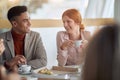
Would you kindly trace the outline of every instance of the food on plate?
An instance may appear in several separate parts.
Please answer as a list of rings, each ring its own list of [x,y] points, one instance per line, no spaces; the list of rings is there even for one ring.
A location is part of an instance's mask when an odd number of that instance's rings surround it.
[[[46,68],[43,69],[39,70],[38,73],[46,74],[50,75],[54,73],[50,70]]]

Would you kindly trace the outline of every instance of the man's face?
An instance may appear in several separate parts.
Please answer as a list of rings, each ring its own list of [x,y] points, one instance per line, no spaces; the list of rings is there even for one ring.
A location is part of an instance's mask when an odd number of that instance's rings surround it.
[[[23,14],[22,12],[20,16],[16,16],[15,19],[16,20],[12,22],[13,28],[14,31],[19,34],[25,34],[29,32],[30,32],[30,28],[31,24],[30,18],[28,14],[28,12],[24,12]]]

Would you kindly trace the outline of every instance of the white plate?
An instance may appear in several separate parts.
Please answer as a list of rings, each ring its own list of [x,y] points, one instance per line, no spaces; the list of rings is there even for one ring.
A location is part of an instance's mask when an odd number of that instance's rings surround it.
[[[55,74],[57,73],[50,74],[52,75],[38,73],[39,71],[40,70],[45,68],[47,67],[45,67],[35,70],[33,70],[32,75],[33,77],[42,78],[46,78],[59,79],[69,79],[71,77],[69,75],[65,73],[66,74]]]
[[[45,74],[33,73],[32,75],[33,77],[42,78],[47,78],[51,79],[49,78],[56,79],[70,79],[70,76],[67,74],[55,74],[49,75]]]

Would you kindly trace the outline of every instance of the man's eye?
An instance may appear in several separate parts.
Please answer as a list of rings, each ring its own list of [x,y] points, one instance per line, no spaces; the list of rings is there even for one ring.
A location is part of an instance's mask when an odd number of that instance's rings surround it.
[[[22,20],[25,22],[27,22],[27,20]]]

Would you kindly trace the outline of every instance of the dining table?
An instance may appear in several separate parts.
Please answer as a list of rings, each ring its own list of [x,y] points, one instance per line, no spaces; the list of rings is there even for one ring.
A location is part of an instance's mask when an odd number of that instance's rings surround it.
[[[32,70],[31,71],[31,72],[27,74],[22,74],[24,73],[20,74],[20,76],[22,79],[23,80],[80,80],[81,73],[82,67],[78,66],[79,65],[75,66],[77,65],[73,65],[71,66],[66,66],[62,67],[58,66],[52,66],[52,68],[44,67],[38,69]],[[40,70],[44,70],[42,69],[47,69],[51,71],[53,73],[51,74],[45,74],[39,73]]]

